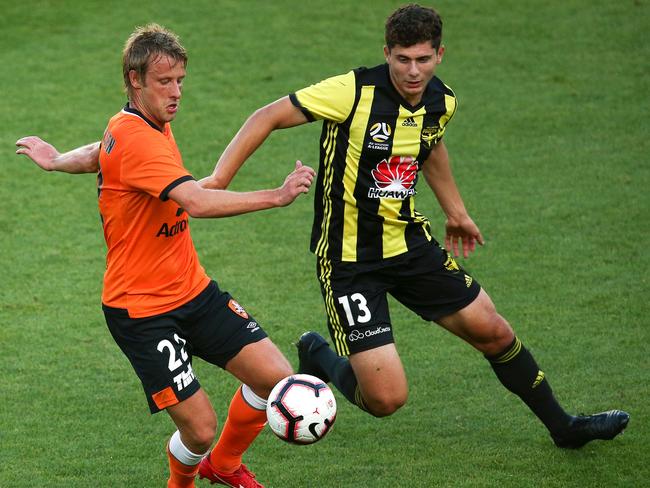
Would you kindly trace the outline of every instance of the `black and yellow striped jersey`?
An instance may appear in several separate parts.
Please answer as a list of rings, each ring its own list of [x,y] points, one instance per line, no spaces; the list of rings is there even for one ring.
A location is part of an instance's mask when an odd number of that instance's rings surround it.
[[[320,145],[320,159],[315,196],[315,211],[310,249],[319,256],[339,261],[373,261],[395,256],[424,245],[432,240],[428,218],[415,210],[414,200],[418,171],[444,133],[447,124],[455,112],[457,103],[453,91],[435,76],[427,85],[420,104],[412,106],[397,92],[389,78],[388,65],[384,64],[369,69],[360,68],[343,75],[335,76],[291,94],[290,99],[310,121],[324,119]]]

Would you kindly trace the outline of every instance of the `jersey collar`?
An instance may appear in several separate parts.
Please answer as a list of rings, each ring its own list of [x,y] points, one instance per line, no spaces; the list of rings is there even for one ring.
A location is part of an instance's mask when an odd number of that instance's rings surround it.
[[[140,111],[135,108],[131,107],[128,101],[122,110],[126,112],[137,116],[143,119],[149,125],[156,130],[163,133],[163,129],[162,129],[153,122],[143,115]]]

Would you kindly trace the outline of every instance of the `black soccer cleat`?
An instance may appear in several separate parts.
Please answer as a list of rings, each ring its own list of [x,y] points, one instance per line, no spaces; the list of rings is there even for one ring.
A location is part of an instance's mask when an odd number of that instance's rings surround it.
[[[322,336],[315,332],[304,332],[295,344],[297,348],[299,362],[298,373],[308,374],[319,378],[326,383],[330,381],[329,377],[317,362],[313,360],[312,356],[315,352],[323,347],[329,347],[328,343]]]
[[[611,440],[624,430],[628,423],[630,417],[628,413],[620,410],[612,410],[592,415],[580,415],[573,417],[567,429],[562,432],[552,436],[554,442],[557,447],[571,449],[575,449],[580,448],[592,440]]]

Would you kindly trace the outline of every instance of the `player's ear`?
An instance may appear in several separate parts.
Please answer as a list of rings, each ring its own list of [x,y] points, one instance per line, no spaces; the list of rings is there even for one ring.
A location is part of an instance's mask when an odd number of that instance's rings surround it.
[[[390,49],[385,44],[384,49],[384,56],[386,60],[387,63],[390,55]]]
[[[445,50],[445,46],[441,44],[437,51],[437,64],[439,64],[442,60]]]
[[[141,83],[140,77],[136,70],[130,70],[129,73],[129,81],[132,87],[138,89],[142,87],[143,83]]]

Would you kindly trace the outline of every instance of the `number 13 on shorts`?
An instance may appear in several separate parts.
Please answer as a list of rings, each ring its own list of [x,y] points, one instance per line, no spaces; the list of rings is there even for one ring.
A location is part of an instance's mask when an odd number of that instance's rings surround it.
[[[367,323],[371,320],[372,316],[370,309],[368,307],[368,303],[365,297],[360,293],[354,293],[352,294],[338,297],[338,302],[343,307],[349,327],[353,327],[358,325]]]

